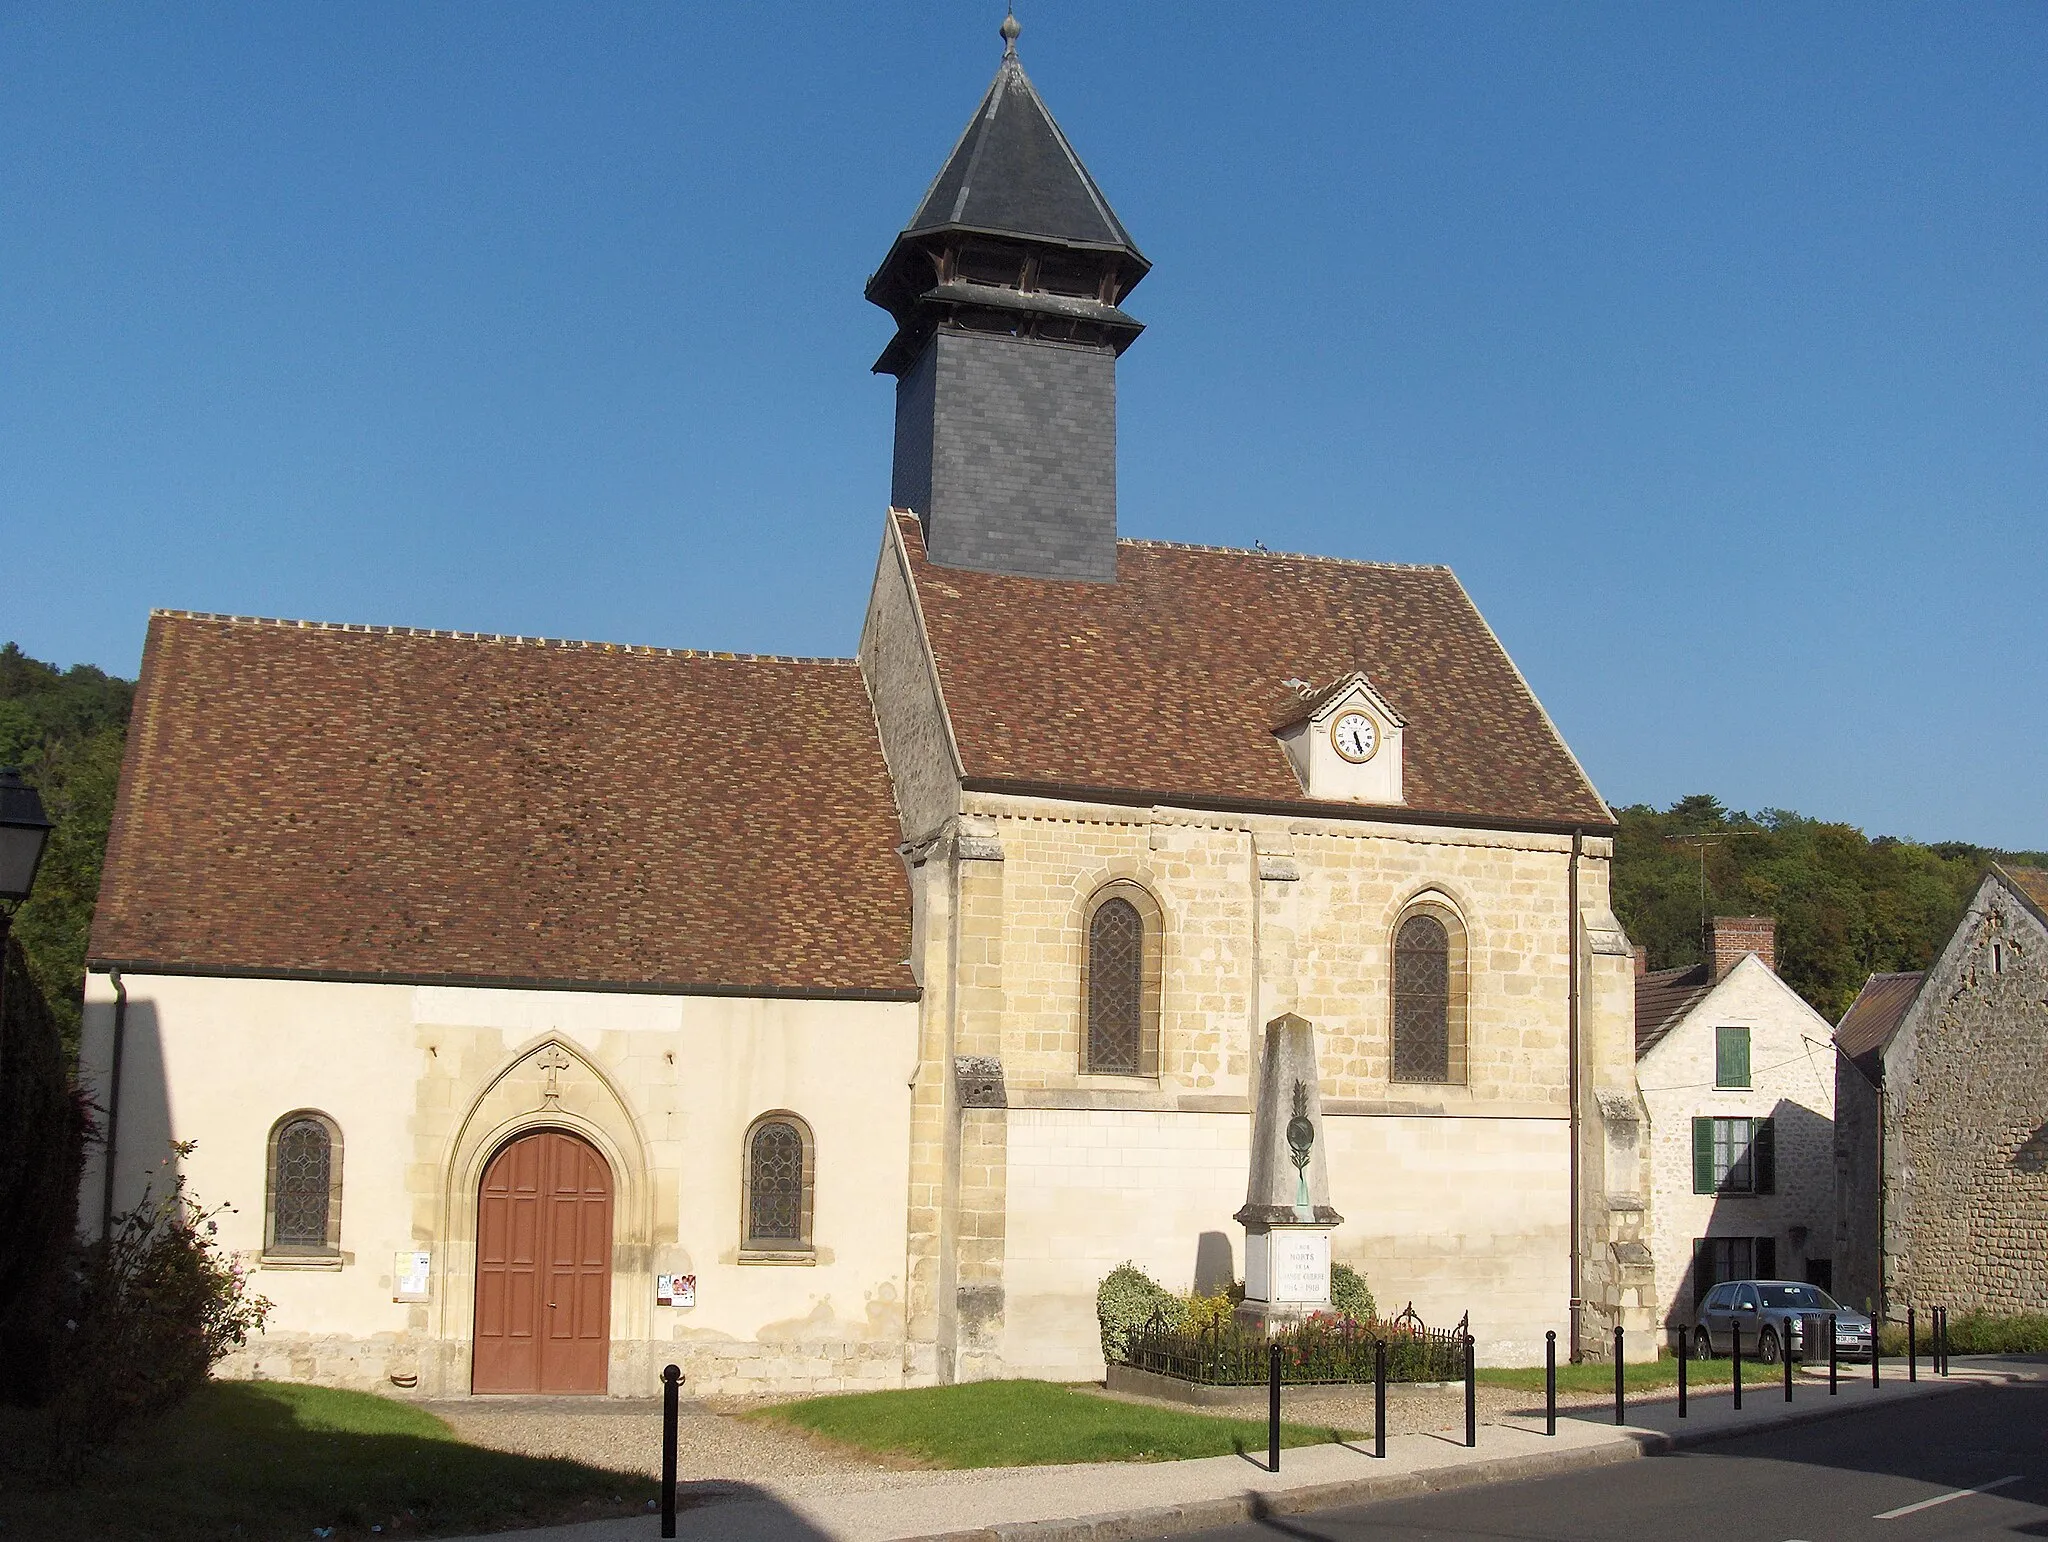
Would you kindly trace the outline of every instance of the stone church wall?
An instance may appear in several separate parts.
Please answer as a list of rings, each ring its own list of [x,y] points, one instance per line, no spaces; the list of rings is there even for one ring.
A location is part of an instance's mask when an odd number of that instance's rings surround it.
[[[1895,1314],[1911,1303],[2004,1312],[2048,1310],[2048,1037],[2048,932],[1996,877],[1989,877],[1885,1054],[1884,1217],[1887,1300]]]
[[[222,1240],[277,1308],[268,1330],[223,1372],[442,1396],[468,1391],[477,1184],[492,1152],[528,1128],[569,1129],[603,1153],[614,1179],[610,1392],[649,1396],[664,1362],[677,1360],[697,1393],[900,1385],[904,1374],[902,1206],[918,1010],[914,1003],[775,1000],[129,976],[116,1206],[132,1205],[178,1138],[199,1137],[183,1169],[201,1199],[235,1207],[221,1219]],[[340,1257],[313,1266],[264,1258],[266,1147],[274,1120],[300,1108],[326,1113],[341,1130]],[[742,1143],[754,1117],[779,1109],[808,1122],[816,1141],[815,1262],[793,1265],[741,1261]],[[107,978],[89,979],[84,1076],[104,1104],[112,1012]],[[429,1300],[394,1302],[394,1254],[417,1248],[433,1253]],[[657,1273],[694,1273],[698,1305],[685,1309],[655,1304]],[[82,1225],[97,1232],[100,1174],[86,1174]]]
[[[1243,1276],[1243,1231],[1230,1217],[1243,1201],[1251,1131],[1248,1114],[1020,1109],[1009,1112],[1006,1373],[1064,1380],[1099,1378],[1103,1372],[1094,1306],[1096,1286],[1117,1264],[1130,1259],[1169,1289],[1217,1291]],[[1562,1118],[1518,1119],[1326,1116],[1332,1203],[1347,1219],[1333,1234],[1333,1257],[1364,1272],[1384,1313],[1411,1305],[1432,1325],[1448,1326],[1470,1310],[1481,1360],[1499,1365],[1540,1362],[1545,1329],[1562,1327],[1560,1309],[1567,1293],[1567,1124]]]
[[[1390,1310],[1412,1301],[1434,1321],[1472,1310],[1488,1358],[1528,1361],[1548,1327],[1564,1330],[1569,1292],[1568,837],[1238,816],[969,795],[950,847],[925,953],[928,1052],[999,1063],[1004,1107],[949,1107],[942,1085],[920,1109],[914,1141],[930,1181],[912,1188],[913,1339],[927,1323],[939,1340],[938,1379],[1012,1374],[1093,1375],[1099,1367],[1092,1294],[1103,1273],[1129,1255],[1185,1287],[1203,1256],[1217,1270],[1242,1272],[1241,1237],[1230,1217],[1243,1199],[1254,1038],[1268,1019],[1291,1009],[1315,1022],[1333,1157],[1333,1201],[1347,1216],[1337,1254],[1361,1266]],[[1157,1076],[1091,1075],[1082,1066],[1082,975],[1089,899],[1112,881],[1142,885],[1162,915]],[[1418,898],[1453,910],[1464,926],[1468,1076],[1461,1084],[1406,1085],[1389,1080],[1393,928]],[[1581,903],[1604,914],[1606,842],[1588,842]],[[1633,1047],[1622,1050],[1621,1085],[1633,1095]],[[1618,1020],[1599,1042],[1631,1040],[1630,1020]],[[1599,997],[1613,1013],[1633,1004],[1618,990]]]

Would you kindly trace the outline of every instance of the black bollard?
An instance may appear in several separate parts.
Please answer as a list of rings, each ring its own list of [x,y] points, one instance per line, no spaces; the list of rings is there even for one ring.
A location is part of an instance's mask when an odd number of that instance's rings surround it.
[[[1935,1308],[1936,1320],[1932,1328],[1934,1336],[1934,1353],[1936,1360],[1936,1373],[1945,1379],[1950,1374],[1948,1342],[1948,1309],[1944,1306]]]
[[[1550,1329],[1546,1334],[1546,1368],[1545,1381],[1546,1403],[1546,1435],[1554,1437],[1556,1432],[1556,1332]]]
[[[1742,1388],[1741,1325],[1739,1321],[1731,1324],[1731,1369],[1732,1375],[1733,1409],[1740,1410],[1742,1406]]]
[[[1678,1330],[1677,1401],[1677,1413],[1679,1418],[1688,1417],[1688,1377],[1690,1353],[1689,1330],[1681,1324]]]
[[[1281,1437],[1281,1407],[1282,1349],[1277,1343],[1269,1346],[1268,1371],[1268,1465],[1271,1472],[1279,1472]]]
[[[661,1537],[674,1539],[676,1532],[677,1447],[678,1439],[679,1396],[682,1374],[678,1365],[670,1364],[663,1369],[663,1415]]]
[[[1382,1459],[1386,1457],[1387,1349],[1384,1339],[1378,1339],[1375,1344],[1374,1359],[1375,1457]]]
[[[1619,1426],[1625,1423],[1625,1378],[1624,1333],[1623,1327],[1617,1323],[1613,1331],[1614,1384],[1614,1423]]]
[[[1917,1308],[1909,1304],[1908,1313],[1908,1383],[1917,1382]]]
[[[1836,1314],[1830,1313],[1828,1319],[1829,1395],[1834,1396],[1838,1395],[1838,1339],[1837,1335],[1838,1321]]]
[[[1793,1387],[1794,1359],[1790,1337],[1791,1329],[1791,1322],[1788,1318],[1781,1333],[1780,1349],[1782,1368],[1783,1394],[1785,1402],[1793,1402]]]
[[[1875,1390],[1881,1386],[1881,1362],[1880,1323],[1873,1321],[1871,1333],[1872,1375],[1872,1386]]]
[[[1468,1448],[1476,1447],[1476,1376],[1474,1339],[1468,1330],[1464,1337],[1465,1444]]]

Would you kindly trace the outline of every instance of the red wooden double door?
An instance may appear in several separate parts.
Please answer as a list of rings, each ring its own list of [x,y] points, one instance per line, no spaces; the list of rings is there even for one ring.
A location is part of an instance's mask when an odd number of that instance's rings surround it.
[[[612,1223],[612,1174],[602,1156],[582,1138],[548,1129],[519,1137],[500,1149],[486,1168],[480,1194],[472,1388],[475,1393],[603,1393],[607,1391]]]

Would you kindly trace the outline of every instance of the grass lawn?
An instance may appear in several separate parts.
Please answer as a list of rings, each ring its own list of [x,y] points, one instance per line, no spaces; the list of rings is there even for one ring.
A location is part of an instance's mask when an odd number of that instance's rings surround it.
[[[0,1479],[0,1536],[11,1541],[129,1535],[177,1542],[234,1538],[249,1542],[310,1538],[323,1526],[337,1539],[367,1537],[380,1525],[384,1536],[453,1534],[642,1512],[659,1493],[658,1481],[561,1460],[538,1459],[467,1446],[441,1420],[415,1407],[374,1395],[283,1383],[227,1382],[211,1384],[156,1424],[139,1426],[94,1460],[76,1486],[37,1489]],[[19,1432],[0,1423],[0,1445]]]
[[[1571,1364],[1560,1362],[1556,1368],[1559,1393],[1573,1392],[1613,1393],[1613,1370],[1611,1362]],[[1627,1364],[1624,1374],[1625,1389],[1630,1393],[1675,1389],[1678,1371],[1677,1358],[1667,1355],[1654,1362]],[[1546,1372],[1539,1366],[1531,1368],[1478,1368],[1476,1378],[1479,1383],[1542,1394]],[[1724,1386],[1732,1380],[1729,1360],[1693,1361],[1688,1370],[1688,1387]],[[1775,1367],[1762,1367],[1745,1360],[1745,1383],[1753,1385],[1761,1379],[1760,1372],[1778,1373]]]
[[[1267,1428],[1264,1420],[1223,1418],[1126,1402],[1043,1381],[1001,1380],[932,1388],[821,1397],[759,1409],[747,1417],[785,1423],[845,1445],[946,1469],[1118,1461],[1164,1461],[1266,1450]],[[1283,1446],[1312,1445],[1345,1438],[1345,1432],[1283,1423]]]

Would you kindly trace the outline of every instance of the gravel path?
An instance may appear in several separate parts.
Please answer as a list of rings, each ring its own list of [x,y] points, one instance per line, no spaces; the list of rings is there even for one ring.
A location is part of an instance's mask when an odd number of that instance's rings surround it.
[[[562,1457],[613,1470],[638,1472],[659,1478],[661,1467],[661,1403],[657,1400],[594,1400],[580,1399],[458,1400],[427,1402],[427,1409],[450,1424],[463,1439],[479,1446],[533,1456]],[[686,1404],[679,1419],[678,1478],[695,1482],[742,1482],[890,1471],[889,1463],[829,1445],[776,1425],[742,1420],[697,1404]]]

